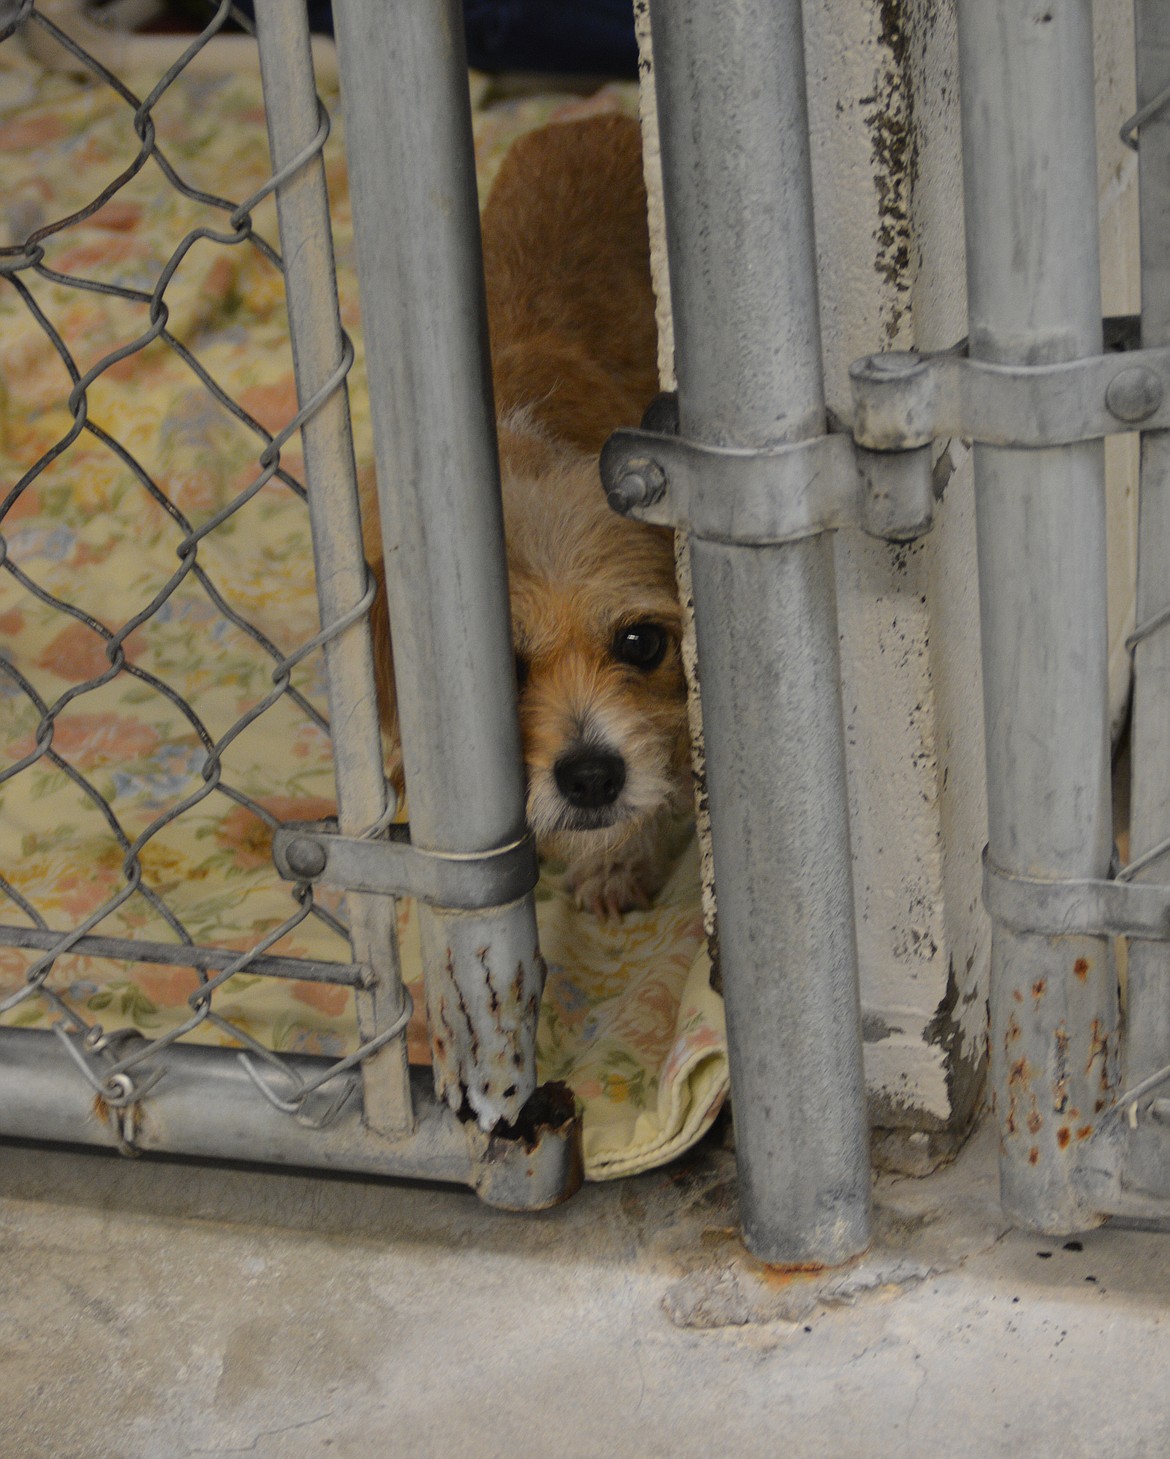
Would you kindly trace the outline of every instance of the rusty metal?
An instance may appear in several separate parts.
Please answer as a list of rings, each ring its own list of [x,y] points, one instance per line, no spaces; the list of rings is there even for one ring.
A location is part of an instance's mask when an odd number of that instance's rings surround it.
[[[976,344],[937,355],[871,356],[852,367],[855,436],[874,451],[920,451],[938,437],[963,436],[976,442],[991,843],[984,856],[984,899],[994,927],[991,1003],[992,1096],[1000,1127],[1004,1206],[1019,1223],[1052,1232],[1097,1224],[1109,1213],[1164,1219],[1170,1191],[1170,1019],[1170,887],[1166,873],[1170,795],[1165,769],[1170,733],[1170,523],[1165,486],[1170,473],[1170,187],[1170,12],[1157,0],[1137,0],[1139,110],[1121,132],[1126,142],[1141,124],[1142,318],[1098,319],[1094,165],[1090,8],[1086,0],[1047,11],[1041,28],[1011,4],[960,2],[971,337]],[[1103,471],[1097,440],[1132,429],[1143,431],[1137,620],[1127,645],[1135,659],[1133,860],[1110,874],[1105,666]],[[1125,1085],[1119,1093],[1120,1035],[1111,943],[1129,938],[1129,1006]]]
[[[989,813],[989,861],[1012,875],[1046,881],[1107,879],[1111,858],[1103,446],[1091,438],[1116,425],[1104,402],[1109,379],[1135,358],[1104,360],[1099,278],[1091,2],[1078,0],[1047,7],[1043,24],[1013,0],[958,0],[970,361],[949,357],[934,370],[940,382],[962,379],[970,414],[945,421],[983,437],[974,445]],[[1001,1198],[1009,1218],[1029,1228],[1058,1233],[1097,1224],[1104,1215],[1087,1182],[1096,1142],[1074,1138],[1112,1102],[1117,1089],[1119,1036],[1116,976],[1108,937],[1080,934],[1052,937],[993,923],[990,1058],[992,1097],[999,1127]],[[974,400],[986,402],[988,420],[974,419]]]
[[[487,1132],[468,1126],[468,1138],[475,1162],[473,1184],[478,1196],[487,1204],[500,1209],[517,1211],[548,1208],[565,1201],[579,1189],[585,1176],[580,1122],[573,1093],[562,1083],[548,1083],[537,1088],[514,1125]],[[547,1195],[538,1203],[537,1191]]]
[[[542,1210],[567,1198],[581,1185],[580,1128],[571,1105],[554,1091],[547,1101],[533,1101],[539,1117],[520,1130],[488,1134],[435,1099],[428,1070],[410,1069],[414,1127],[410,1133],[390,1137],[370,1130],[363,1120],[360,1075],[352,1068],[316,1084],[331,1068],[329,1060],[285,1056],[281,1063],[304,1085],[317,1087],[294,1117],[274,1106],[258,1088],[234,1050],[183,1045],[170,1049],[149,1098],[123,1108],[109,1105],[77,1072],[59,1039],[43,1031],[0,1029],[0,1107],[6,1136],[87,1144],[131,1154],[181,1154],[205,1158],[452,1182],[481,1191],[486,1202],[513,1210]]]
[[[579,1127],[573,1110],[536,1131],[512,1131],[491,1115],[496,1092],[519,1115],[532,1080],[537,1000],[542,974],[529,893],[536,872],[516,790],[520,768],[484,779],[486,800],[499,793],[511,808],[498,834],[465,847],[433,837],[413,860],[416,881],[487,910],[449,913],[430,955],[433,1018],[462,1061],[459,1097],[435,1101],[430,1071],[407,1071],[403,1035],[411,1006],[398,977],[390,898],[349,885],[345,921],[316,903],[310,882],[331,866],[331,850],[303,834],[290,915],[244,950],[198,946],[164,898],[144,881],[141,854],[155,834],[211,795],[248,807],[268,834],[279,832],[278,818],[230,784],[222,756],[232,741],[281,700],[326,731],[327,719],[292,682],[292,672],[309,654],[325,651],[344,858],[351,841],[372,857],[395,806],[385,783],[365,620],[373,592],[361,548],[344,382],[354,353],[339,326],[321,155],[329,123],[314,94],[304,8],[260,0],[258,19],[260,56],[274,173],[253,197],[238,204],[191,188],[170,164],[155,132],[153,110],[176,77],[202,57],[229,17],[227,0],[192,42],[168,43],[173,62],[144,100],[64,30],[32,0],[22,0],[0,20],[0,40],[36,32],[72,68],[121,96],[140,144],[136,157],[78,213],[46,222],[30,237],[0,250],[0,279],[22,299],[72,380],[66,433],[0,500],[0,522],[37,478],[84,431],[95,433],[174,523],[178,567],[148,605],[116,632],[93,613],[55,596],[22,571],[0,535],[0,570],[39,602],[91,628],[104,645],[108,666],[49,704],[14,663],[0,658],[7,689],[36,712],[34,744],[16,763],[0,767],[0,782],[40,765],[63,775],[101,811],[121,858],[124,885],[77,926],[54,929],[17,887],[0,875],[0,895],[26,925],[0,927],[0,943],[34,950],[25,985],[3,999],[1,1012],[38,999],[58,1015],[52,1032],[0,1029],[0,1134],[98,1144],[129,1154],[157,1150],[507,1186],[507,1204],[519,1208],[550,1205],[579,1183]],[[194,528],[129,449],[89,420],[89,389],[109,368],[155,343],[176,353],[209,399],[257,437],[255,478],[211,518]],[[202,244],[255,249],[285,274],[300,410],[277,435],[263,430],[168,329],[168,288],[187,251]],[[202,782],[137,835],[127,834],[109,801],[53,745],[57,717],[72,701],[122,674],[167,697],[204,748]],[[321,605],[321,633],[285,654],[231,605],[200,556],[205,539],[272,482],[308,503]],[[271,658],[273,688],[216,739],[190,703],[128,659],[125,638],[159,611],[181,586],[204,593],[225,620]],[[99,209],[145,167],[154,166],[211,221],[184,236],[147,290],[55,273],[46,263],[46,242]],[[358,1002],[358,1046],[342,1059],[303,1059],[274,1054],[220,1012],[219,988],[242,971],[351,986]],[[156,1037],[110,1034],[63,998],[48,981],[56,959],[67,951],[195,968],[199,984],[179,1025]],[[25,277],[109,294],[150,310],[142,336],[81,370],[39,305]],[[132,896],[144,898],[175,942],[106,937],[100,923]],[[270,948],[311,916],[338,934],[337,963],[276,956]],[[275,192],[286,263],[253,228],[251,209]],[[515,724],[512,698],[490,662],[486,665],[486,718]],[[302,436],[310,492],[282,464],[282,449],[298,432]],[[236,1043],[238,1051],[181,1046],[177,1040],[203,1026]],[[492,1170],[479,1175],[487,1137],[470,1116],[471,1107],[491,1132]],[[506,606],[496,602],[495,633],[507,642]],[[488,729],[490,750],[506,756],[506,737]],[[469,142],[456,170],[465,183],[472,156]],[[435,30],[441,19],[429,8],[419,22]],[[475,602],[476,625],[492,615],[483,602]]]

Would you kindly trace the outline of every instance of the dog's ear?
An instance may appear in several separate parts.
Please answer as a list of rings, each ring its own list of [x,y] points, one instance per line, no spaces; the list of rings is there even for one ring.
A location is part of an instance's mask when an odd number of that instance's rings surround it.
[[[644,396],[588,355],[580,341],[551,329],[523,340],[496,348],[493,355],[493,381],[497,408],[503,415],[518,407],[550,438],[596,456],[613,430],[623,424],[631,424],[638,418]]]
[[[387,744],[387,775],[400,798],[404,791],[400,737],[394,682],[393,657],[374,472],[370,466],[358,472],[363,536],[363,550],[376,586],[375,596],[369,614],[379,715]]]

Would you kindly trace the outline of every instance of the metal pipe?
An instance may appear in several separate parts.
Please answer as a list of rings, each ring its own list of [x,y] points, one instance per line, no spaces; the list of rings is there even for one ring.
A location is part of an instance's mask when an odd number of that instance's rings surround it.
[[[451,854],[478,852],[514,842],[524,833],[524,797],[486,324],[473,145],[461,12],[455,0],[401,0],[390,17],[380,0],[349,0],[335,12],[364,334],[367,354],[387,589],[412,837],[424,849]],[[484,1128],[515,1117],[535,1087],[535,1018],[543,974],[531,896],[481,915],[419,910],[437,1088],[454,1108],[468,1102]]]
[[[778,547],[735,546],[691,537],[691,554],[714,860],[745,1241],[756,1256],[773,1263],[839,1263],[868,1245],[870,1187],[831,541],[823,534]],[[800,0],[650,0],[682,436],[702,443],[759,449],[822,434],[825,424]]]
[[[421,1113],[413,1132],[390,1138],[369,1130],[361,1117],[357,1071],[346,1071],[307,1100],[299,1120],[273,1106],[257,1087],[234,1050],[175,1044],[158,1058],[166,1070],[135,1112],[133,1149],[217,1158],[391,1174],[471,1183],[473,1176],[464,1129],[448,1111],[431,1103],[432,1115]],[[6,1136],[120,1148],[119,1138],[99,1107],[92,1088],[78,1073],[58,1039],[41,1031],[1,1029],[0,1034],[0,1133]],[[281,1058],[294,1076],[309,1081],[328,1067],[330,1060],[288,1056]],[[339,1104],[320,1129],[311,1122]],[[279,1089],[279,1077],[263,1075]]]
[[[298,399],[302,407],[327,385],[344,356],[324,166],[319,152],[277,186],[276,197]],[[348,397],[342,381],[301,429],[322,629],[343,619],[363,599],[366,583]],[[340,831],[355,836],[382,818],[388,805],[368,623],[363,617],[325,644],[332,742]],[[264,99],[274,174],[311,147],[323,117],[314,85],[306,9],[277,0],[258,0],[255,11]],[[387,897],[351,894],[347,899],[354,957],[374,970],[374,986],[355,992],[360,1041],[371,1041],[398,1019],[404,1000],[396,943],[394,903]],[[372,1128],[388,1132],[409,1129],[412,1119],[404,1038],[391,1040],[362,1062],[364,1116]]]
[[[174,943],[88,934],[71,943],[70,952],[76,955],[202,969],[213,976],[239,961],[241,954],[238,950],[186,943]],[[366,969],[361,964],[262,954],[248,961],[248,975],[315,981],[357,987],[366,980]],[[68,934],[60,930],[0,925],[0,947],[15,947],[51,951]]]
[[[472,1186],[486,1203],[509,1210],[536,1210],[560,1203],[581,1185],[581,1154],[578,1132],[568,1116],[572,1103],[553,1094],[538,1112],[523,1142],[497,1139],[461,1120],[428,1091],[429,1074],[417,1068],[410,1071],[415,1118],[412,1130],[394,1136],[371,1130],[356,1096],[361,1082],[357,1071],[347,1070],[321,1087],[294,1119],[267,1100],[234,1050],[186,1045],[173,1045],[160,1060],[166,1067],[143,1103],[117,1114],[117,1127],[78,1072],[62,1042],[48,1032],[24,1029],[0,1029],[0,1137],[92,1145],[132,1153],[171,1153],[215,1159],[455,1182]],[[282,1061],[294,1077],[309,1083],[330,1067],[330,1060],[296,1056]]]
[[[1170,779],[1165,772],[1170,749],[1170,631],[1163,629],[1141,636],[1142,626],[1156,619],[1170,604],[1170,431],[1149,432],[1142,436],[1136,605],[1135,676],[1132,727],[1133,776],[1131,802],[1130,853],[1134,859],[1163,840],[1170,828]],[[1141,340],[1143,347],[1170,345],[1170,108],[1169,104],[1142,122],[1139,133],[1140,235],[1142,291]],[[1133,940],[1129,946],[1125,1085],[1130,1089],[1164,1065],[1170,1056],[1170,948],[1167,943]],[[1170,14],[1163,0],[1136,0],[1135,15],[1138,108],[1142,108],[1170,87]],[[1165,1129],[1141,1118],[1130,1137],[1125,1170],[1126,1183],[1140,1190],[1170,1197],[1170,1165],[1166,1162]],[[1159,859],[1138,877],[1164,885],[1170,880],[1166,859]]]
[[[1107,877],[1111,852],[1106,624],[1104,459],[1099,441],[1033,451],[977,445],[975,459],[991,863],[1010,873],[1049,879]],[[995,363],[1051,364],[1101,352],[1091,0],[1050,0],[1042,8],[1005,0],[959,0],[958,14],[971,355]],[[1101,937],[1049,938],[995,927],[992,940],[991,1071],[1000,1136],[1001,1196],[1006,1214],[1023,1226],[1055,1233],[1086,1227],[1101,1220],[1083,1190],[1087,1129],[1116,1091],[1118,1025],[1116,985],[1109,941]]]

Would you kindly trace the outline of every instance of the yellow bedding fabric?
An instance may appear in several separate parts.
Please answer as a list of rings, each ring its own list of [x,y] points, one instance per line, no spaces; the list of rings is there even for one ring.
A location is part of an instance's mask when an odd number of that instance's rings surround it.
[[[104,371],[88,389],[88,421],[122,445],[125,455],[87,429],[12,500],[0,524],[13,570],[0,570],[0,651],[47,705],[111,667],[101,631],[35,596],[35,584],[116,633],[148,604],[181,566],[175,550],[185,530],[141,483],[136,462],[196,528],[255,479],[263,438],[224,409],[176,353],[159,341]],[[573,908],[555,868],[545,868],[537,895],[541,941],[550,968],[537,1047],[542,1079],[566,1079],[583,1105],[586,1172],[596,1179],[647,1169],[684,1150],[710,1126],[728,1087],[722,1003],[709,988],[693,837],[654,908],[609,927]],[[0,773],[27,756],[31,762],[0,786],[0,870],[50,928],[68,931],[125,886],[123,849],[97,803],[37,748],[38,709],[10,675],[0,671]],[[40,71],[11,41],[0,48],[0,202],[8,244],[88,203],[138,151],[130,108],[106,87]],[[296,412],[281,276],[252,246],[202,242],[188,252],[166,293],[169,327],[231,396],[268,431],[277,432]],[[144,884],[162,895],[196,942],[243,951],[290,915],[294,903],[271,865],[269,831],[251,811],[217,789],[151,835],[139,854]],[[194,725],[156,684],[123,671],[71,700],[56,718],[51,747],[108,800],[130,841],[203,785],[204,748]],[[306,506],[292,490],[275,480],[199,545],[198,562],[220,595],[285,654],[318,631]],[[273,657],[220,613],[207,589],[188,574],[159,610],[126,638],[126,659],[189,702],[214,739],[272,690]],[[184,234],[202,223],[226,232],[223,214],[180,195],[152,161],[96,214],[45,240],[45,264],[63,273],[149,291]],[[256,190],[269,172],[259,79],[180,78],[155,110],[160,145],[186,182],[236,201]],[[0,500],[71,428],[69,370],[11,281],[0,279]],[[314,819],[332,811],[334,790],[328,737],[285,696],[225,750],[223,779],[284,820]],[[238,974],[214,994],[214,1011],[273,1050],[341,1056],[356,1044],[351,993],[335,986]],[[184,1021],[199,978],[189,969],[62,955],[48,982],[88,1023],[160,1036]],[[51,282],[25,271],[19,276],[82,370],[147,329],[147,305]],[[477,107],[475,127],[481,190],[515,135],[554,116],[633,105],[631,88],[610,88],[589,101],[549,96]],[[368,452],[368,420],[343,151],[336,129],[326,151],[344,321],[358,345],[350,396],[359,458]],[[174,941],[176,933],[138,891],[95,928],[100,935]],[[311,917],[270,951],[348,961],[345,939]],[[422,1009],[416,921],[408,902],[398,908],[403,965]],[[47,1028],[59,1015],[36,993],[8,1009],[4,1024]],[[19,990],[35,954],[0,947],[0,998]],[[293,685],[323,711],[323,669],[319,652],[293,672]],[[29,914],[0,894],[0,923],[30,926]],[[257,231],[276,241],[271,199],[256,210]],[[420,1014],[409,1032],[412,1059],[428,1058]],[[191,1037],[228,1044],[227,1033],[205,1022]],[[298,478],[302,465],[295,437],[282,462]],[[127,77],[142,96],[155,78]]]

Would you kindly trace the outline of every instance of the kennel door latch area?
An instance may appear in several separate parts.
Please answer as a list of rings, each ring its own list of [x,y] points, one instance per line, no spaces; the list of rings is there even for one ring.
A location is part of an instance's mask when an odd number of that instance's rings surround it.
[[[948,351],[934,353],[892,352],[862,357],[850,366],[855,440],[870,452],[914,451],[934,440],[957,437],[989,445],[1035,449],[1072,444],[1140,428],[1143,432],[1170,427],[1170,347],[1141,349],[1138,317],[1121,315],[1103,320],[1105,352],[1059,363],[1001,364],[968,357],[966,340]]]
[[[859,527],[871,535],[893,541],[912,540],[930,530],[935,500],[930,443],[914,451],[885,452],[862,449],[849,434],[839,431],[759,449],[734,448],[690,440],[666,430],[625,429],[611,435],[601,454],[601,478],[611,507],[620,514],[656,525],[686,527],[702,539],[742,545],[780,545],[844,527]]]
[[[322,884],[349,891],[410,897],[431,906],[470,911],[506,905],[533,891],[540,875],[532,833],[517,841],[479,853],[457,855],[425,850],[411,843],[409,825],[391,825],[381,838],[342,837],[332,821],[280,827],[273,837],[273,859],[281,876],[289,880]]]

